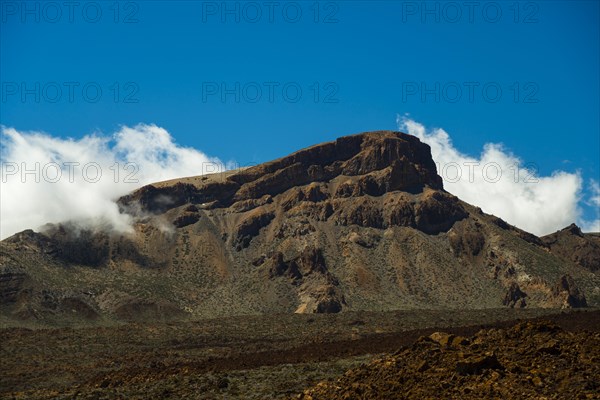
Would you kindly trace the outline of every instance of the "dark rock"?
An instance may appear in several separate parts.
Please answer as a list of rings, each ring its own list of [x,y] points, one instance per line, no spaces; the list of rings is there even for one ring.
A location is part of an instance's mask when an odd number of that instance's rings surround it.
[[[469,215],[459,202],[457,198],[445,192],[441,192],[435,191],[428,194],[425,199],[415,205],[415,218],[416,228],[428,234],[436,234],[448,231],[454,224],[454,223],[467,217]]]
[[[492,216],[490,219],[492,223],[493,223],[499,227],[504,230],[508,230],[511,229],[512,226],[507,223],[507,222],[500,218],[495,216]]]
[[[512,308],[516,306],[519,308],[522,308],[526,306],[525,298],[527,297],[527,294],[521,290],[519,286],[516,282],[512,282],[509,287],[504,298],[502,303],[504,306],[508,306]]]
[[[200,215],[196,212],[184,212],[184,213],[175,218],[173,222],[173,225],[178,228],[182,228],[186,226],[191,225],[199,221],[200,217]]]
[[[230,209],[234,212],[243,212],[251,210],[264,205],[272,203],[272,196],[266,195],[258,199],[254,199],[242,200],[235,203],[230,206]]]
[[[0,274],[0,305],[14,303],[18,300],[19,296],[24,289],[25,284],[29,277],[26,273],[18,272],[11,272],[4,269]]]
[[[419,372],[423,372],[429,369],[430,367],[426,360],[424,360],[417,366],[416,371]]]
[[[269,276],[272,278],[278,276],[286,276],[293,280],[298,280],[302,278],[302,275],[299,270],[296,260],[292,260],[285,263],[283,254],[280,252],[275,252],[270,258],[268,262],[269,266]]]
[[[240,250],[247,247],[252,239],[257,236],[260,230],[261,229],[269,224],[274,217],[274,213],[259,209],[257,209],[248,213],[240,222],[237,226],[233,240],[234,240],[234,245],[237,250]]]
[[[554,287],[553,292],[554,296],[558,297],[563,299],[563,307],[574,308],[587,307],[587,302],[584,293],[580,290],[571,276],[567,274],[562,276]]]
[[[561,352],[560,345],[558,341],[554,339],[552,339],[537,348],[538,353],[542,353],[554,355],[559,355]]]
[[[70,223],[66,223],[48,227],[44,233],[53,244],[55,250],[54,257],[66,262],[79,265],[83,265],[97,268],[106,265],[110,256],[109,233],[101,231],[97,232],[87,229],[82,229],[77,225]]]
[[[194,185],[180,182],[168,187],[156,187],[152,185],[148,185],[141,188],[129,195],[121,197],[118,201],[121,211],[135,215],[140,211],[151,213],[162,213],[170,209],[175,208],[190,203],[196,204],[207,203],[215,201],[220,201],[226,204],[231,203],[231,198],[235,192],[240,187],[236,183],[227,180],[223,182],[211,182],[199,188]]]
[[[191,204],[187,206],[182,210],[186,212],[190,212],[194,213],[199,211],[197,206],[193,204]]]
[[[324,258],[321,250],[313,247],[307,246],[303,251],[300,257],[297,261],[298,267],[303,277],[312,273],[319,273],[323,274],[327,272]]]
[[[415,219],[414,203],[405,198],[391,197],[384,205],[384,222],[386,226],[399,226],[414,227],[416,226]]]
[[[338,313],[342,311],[342,303],[339,299],[335,298],[328,297],[318,301],[316,309],[316,313]]]
[[[225,389],[229,386],[230,382],[228,378],[226,377],[222,377],[218,379],[217,384],[217,388],[221,389]]]
[[[476,256],[483,250],[485,243],[485,237],[478,226],[470,221],[464,220],[455,224],[448,235],[448,239],[453,251],[456,256]]]
[[[456,363],[456,372],[462,375],[476,375],[480,374],[485,370],[492,369],[496,370],[500,370],[504,369],[498,360],[495,354],[485,355],[476,357],[472,357]]]
[[[337,224],[345,226],[353,225],[357,225],[362,227],[383,228],[383,218],[382,211],[376,203],[367,197],[360,197],[354,201],[347,203],[337,202],[335,208],[335,220]]]

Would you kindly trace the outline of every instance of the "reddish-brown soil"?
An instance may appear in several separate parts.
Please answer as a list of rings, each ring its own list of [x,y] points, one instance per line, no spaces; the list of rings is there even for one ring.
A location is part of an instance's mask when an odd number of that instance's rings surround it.
[[[493,328],[480,330],[473,335],[473,327],[453,329],[424,336],[394,353],[349,371],[335,381],[322,382],[296,397],[303,400],[364,399],[447,399],[600,399],[600,313],[588,313],[584,319],[577,314],[520,322],[513,326],[509,323],[498,324]]]
[[[294,397],[321,381],[334,381],[346,371],[370,362],[377,354],[394,352],[411,345],[419,338],[440,330],[464,337],[472,336],[483,327],[508,328],[524,318],[547,319],[568,332],[600,331],[600,311],[573,312],[550,315],[551,310],[505,310],[471,311],[426,311],[375,313],[343,313],[338,315],[237,317],[209,320],[135,324],[117,326],[44,329],[8,328],[0,330],[2,362],[0,366],[0,398],[133,398],[260,399]]]

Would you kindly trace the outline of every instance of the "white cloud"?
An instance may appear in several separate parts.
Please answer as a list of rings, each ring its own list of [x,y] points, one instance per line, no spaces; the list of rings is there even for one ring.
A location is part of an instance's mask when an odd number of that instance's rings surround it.
[[[123,127],[112,136],[89,135],[77,140],[54,137],[41,132],[20,132],[12,128],[1,128],[1,159],[2,175],[0,183],[0,239],[5,238],[19,231],[29,228],[36,229],[46,223],[56,223],[71,220],[96,226],[103,224],[119,232],[130,231],[130,217],[119,213],[115,199],[145,184],[184,176],[199,175],[224,169],[223,163],[194,149],[179,146],[165,129],[152,125],[141,124],[134,127]],[[36,171],[29,174],[25,170]],[[97,171],[101,171],[101,176],[97,176]]]
[[[443,179],[445,189],[468,203],[481,207],[484,212],[495,215],[520,228],[538,235],[548,234],[577,221],[584,231],[600,231],[600,220],[586,221],[581,218],[582,213],[580,205],[583,182],[579,173],[569,173],[562,171],[555,171],[549,176],[538,176],[533,165],[524,165],[521,159],[509,152],[500,144],[487,143],[478,157],[469,157],[455,148],[448,133],[439,128],[428,130],[421,124],[406,117],[398,116],[397,122],[399,129],[417,137],[431,146],[432,156],[438,167],[438,172]],[[600,195],[598,189],[592,201],[600,205]]]
[[[600,232],[600,219],[596,219],[592,221],[580,221],[580,226],[583,232]]]
[[[591,205],[598,207],[600,207],[600,183],[596,181],[592,178],[590,181],[590,189],[592,193],[590,200]]]
[[[591,195],[588,202],[589,205],[595,208],[596,219],[592,221],[582,221],[582,230],[588,232],[600,232],[600,183],[591,178],[590,183],[590,187]]]

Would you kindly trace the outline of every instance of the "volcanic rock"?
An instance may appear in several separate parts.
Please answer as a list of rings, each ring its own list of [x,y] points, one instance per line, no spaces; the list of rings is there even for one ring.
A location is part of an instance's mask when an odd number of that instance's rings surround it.
[[[513,308],[516,306],[521,309],[527,305],[525,299],[528,295],[522,291],[519,286],[516,282],[512,282],[509,287],[503,301],[503,305]]]
[[[558,282],[555,286],[553,292],[555,296],[562,299],[562,306],[565,308],[570,308],[587,307],[587,302],[585,296],[575,283],[573,279],[570,275],[565,275],[560,278]]]
[[[349,371],[334,381],[324,381],[298,395],[297,399],[341,400],[358,398],[368,400],[400,398],[444,398],[477,399],[515,398],[524,399],[555,398],[596,398],[599,389],[600,363],[594,362],[600,358],[600,335],[596,332],[565,332],[553,324],[545,322],[523,322],[509,329],[482,330],[470,339],[470,343],[456,348],[447,347],[444,351],[434,351],[422,341]],[[438,333],[444,343],[451,335]]]

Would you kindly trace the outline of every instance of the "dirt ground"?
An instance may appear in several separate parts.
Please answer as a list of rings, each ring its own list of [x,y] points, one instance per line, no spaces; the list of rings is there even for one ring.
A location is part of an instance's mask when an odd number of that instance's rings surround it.
[[[241,316],[207,320],[152,323],[135,323],[112,326],[88,326],[55,328],[23,327],[4,327],[0,331],[0,398],[59,398],[119,398],[262,399],[295,397],[321,381],[335,381],[347,370],[356,368],[381,356],[411,345],[419,338],[440,330],[468,338],[484,327],[507,328],[525,319],[540,318],[548,320],[567,331],[576,332],[586,331],[600,332],[600,310],[570,311],[541,309],[499,310],[363,312],[320,315]]]

